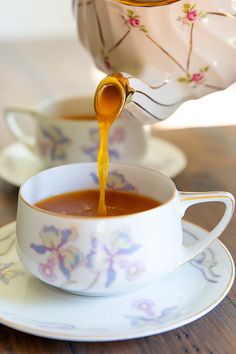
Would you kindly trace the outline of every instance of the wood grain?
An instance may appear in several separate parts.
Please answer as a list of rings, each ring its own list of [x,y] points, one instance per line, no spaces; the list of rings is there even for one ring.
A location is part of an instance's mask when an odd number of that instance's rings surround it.
[[[4,326],[0,326],[0,354],[47,354],[51,353],[70,354],[167,354],[186,353],[217,354],[236,354],[236,288],[235,284],[229,294],[217,308],[202,318],[186,326],[163,334],[141,339],[128,341],[104,343],[89,343],[69,342],[42,338],[22,333]],[[1,112],[6,105],[13,102],[34,104],[45,97],[85,92],[89,92],[88,83],[84,85],[86,74],[90,76],[89,69],[86,73],[87,62],[91,63],[86,55],[77,51],[76,43],[67,41],[49,42],[19,43],[12,43],[0,44],[0,108]],[[159,131],[156,125],[152,130],[155,136],[167,139],[181,148],[185,153],[188,159],[188,166],[175,180],[178,189],[188,191],[226,190],[236,195],[236,127],[200,128],[171,131]],[[18,189],[0,180],[0,226],[15,219]],[[186,218],[208,229],[212,228],[223,211],[220,205],[215,204],[210,207],[202,205],[191,208],[187,213]],[[221,239],[229,249],[236,260],[236,221],[234,217]],[[2,112],[0,115],[0,149],[13,141],[5,125]]]

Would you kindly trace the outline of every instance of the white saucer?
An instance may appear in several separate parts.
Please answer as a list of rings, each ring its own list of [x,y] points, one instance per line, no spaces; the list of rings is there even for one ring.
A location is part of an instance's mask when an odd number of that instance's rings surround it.
[[[28,178],[42,170],[43,166],[39,158],[32,152],[26,147],[22,143],[17,142],[10,145],[1,151],[0,156],[0,177],[7,182],[15,186],[20,187],[22,183],[24,183]]]
[[[39,158],[22,144],[17,142],[12,144],[1,151],[0,156],[0,178],[1,178],[9,183],[18,187],[30,177],[43,169],[43,166]],[[137,162],[140,165],[157,169],[173,178],[183,170],[187,163],[186,157],[179,148],[163,139],[155,138],[150,136],[148,142],[148,146],[146,154],[143,159]]]
[[[64,340],[87,341],[106,341],[132,339],[161,333],[182,326],[199,318],[207,313],[220,303],[229,291],[233,283],[235,273],[233,260],[229,252],[221,242],[217,240],[203,253],[190,262],[184,265],[166,277],[160,282],[149,286],[142,290],[126,295],[102,298],[85,297],[66,293],[44,284],[40,281],[28,274],[18,261],[13,243],[15,236],[15,222],[0,229],[1,260],[0,269],[0,322],[18,330],[39,336]],[[187,222],[183,222],[185,242],[190,243],[206,235],[207,231]]]
[[[187,159],[182,150],[175,145],[165,140],[160,138],[156,138],[152,136],[149,136],[148,141],[148,146],[147,151],[143,159],[138,162],[139,165],[156,169],[172,178],[173,178],[183,171],[187,164]]]

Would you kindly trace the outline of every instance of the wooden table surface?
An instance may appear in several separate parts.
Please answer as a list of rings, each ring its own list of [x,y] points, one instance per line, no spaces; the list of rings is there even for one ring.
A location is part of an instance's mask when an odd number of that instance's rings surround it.
[[[236,354],[236,285],[232,289],[221,304],[204,317],[188,325],[166,333],[141,339],[118,342],[102,343],[92,343],[70,342],[46,339],[26,334],[0,325],[0,354],[42,353],[47,354],[51,353],[68,354],[152,354],[185,353],[218,354]],[[91,66],[91,61],[85,54],[80,52],[76,43],[72,41],[49,42],[15,43],[0,43],[0,149],[13,141],[3,121],[2,109],[8,104],[13,102],[33,104],[47,97],[66,94],[75,94],[79,92],[88,92],[88,85],[84,83],[87,76],[92,80],[90,72],[87,68]],[[158,127],[154,129],[153,133],[174,143],[184,151],[188,159],[188,164],[186,169],[174,179],[179,190],[192,191],[226,190],[236,195],[236,126],[231,127],[199,128],[171,131],[159,131]],[[15,220],[18,189],[0,180],[0,226]],[[202,205],[190,209],[185,218],[208,229],[212,227],[224,210],[217,204],[211,207]],[[236,221],[234,217],[221,239],[231,252],[232,256],[236,259]]]

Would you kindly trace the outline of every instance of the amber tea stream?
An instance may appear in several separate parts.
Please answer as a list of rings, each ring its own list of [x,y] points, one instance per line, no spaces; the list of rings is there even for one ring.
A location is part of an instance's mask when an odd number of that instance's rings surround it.
[[[108,140],[109,132],[112,124],[116,120],[120,113],[124,105],[126,98],[127,94],[129,94],[131,89],[128,86],[128,80],[124,78],[121,74],[114,74],[107,77],[101,82],[96,91],[95,96],[95,109],[97,116],[99,126],[100,134],[100,144],[97,161],[98,165],[98,176],[100,188],[100,195],[98,208],[97,212],[98,216],[107,216],[107,211],[105,197],[105,192],[107,180],[109,165]]]

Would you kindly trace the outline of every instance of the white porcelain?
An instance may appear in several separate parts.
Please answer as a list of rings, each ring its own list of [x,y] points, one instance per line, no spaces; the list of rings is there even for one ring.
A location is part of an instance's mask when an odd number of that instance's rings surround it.
[[[158,279],[172,271],[180,265],[188,261],[201,252],[220,236],[230,220],[234,209],[234,199],[232,195],[226,192],[205,192],[196,193],[178,192],[171,179],[157,171],[133,165],[110,164],[107,188],[138,193],[151,197],[160,201],[162,205],[144,212],[128,215],[112,217],[78,217],[52,213],[37,208],[33,205],[41,200],[57,194],[78,190],[91,189],[98,189],[97,167],[96,163],[83,163],[61,166],[44,171],[27,180],[20,189],[17,216],[17,252],[22,262],[29,271],[43,281],[64,290],[86,295],[102,296],[129,292],[142,287]],[[195,204],[216,201],[225,204],[225,211],[223,217],[207,237],[188,247],[183,246],[183,238],[181,220],[187,208]]]
[[[39,336],[63,340],[80,341],[107,341],[131,339],[153,335],[171,330],[187,324],[201,317],[217,306],[228,293],[233,283],[235,273],[233,259],[224,245],[218,239],[202,253],[191,261],[180,267],[162,280],[140,290],[127,295],[101,298],[78,296],[60,291],[55,288],[46,285],[30,275],[19,262],[14,247],[5,247],[6,242],[13,242],[15,237],[15,222],[0,229],[0,239],[1,249],[5,249],[5,254],[1,256],[0,289],[0,319],[1,323],[21,331]],[[188,222],[183,222],[184,243],[188,244],[209,236],[208,232]]]
[[[80,115],[95,115],[93,105],[93,96],[81,96],[79,97],[70,97],[52,100],[43,101],[36,108],[19,105],[9,106],[5,111],[6,121],[10,130],[16,139],[23,144],[39,157],[45,167],[55,166],[67,163],[96,161],[99,144],[99,130],[97,120],[83,120],[78,121],[65,119],[60,119],[61,116]],[[122,113],[118,120],[112,126],[109,138],[109,152],[111,161],[117,162],[117,161],[130,159],[134,161],[143,157],[145,153],[147,144],[145,131],[135,119],[129,119],[126,113]],[[35,136],[27,136],[19,121],[22,114],[28,115],[34,120],[35,126]]]
[[[138,160],[138,165],[143,166],[149,168],[153,168],[167,175],[172,178],[176,176],[184,170],[187,164],[187,159],[185,155],[182,150],[181,150],[175,145],[163,139],[152,137],[154,136],[149,136],[148,141],[147,150],[145,155],[139,162]]]
[[[44,166],[40,158],[34,153],[30,150],[24,145],[21,143],[18,142],[11,144],[5,148],[0,152],[0,178],[9,183],[17,187],[19,187],[30,177],[44,169]]]
[[[41,159],[21,143],[14,143],[4,148],[0,153],[0,178],[13,185],[19,187],[30,177],[44,169]],[[184,154],[177,146],[165,140],[149,136],[148,138],[146,152],[143,158],[135,162],[139,165],[156,169],[172,178],[181,173],[186,166],[187,162],[186,156]]]
[[[224,89],[236,80],[236,13],[235,0],[210,0],[178,1],[168,6],[146,7],[126,6],[119,1],[103,0],[74,0],[74,11],[80,40],[90,53],[97,67],[106,73],[119,72],[129,73],[129,77],[138,77],[130,80],[130,86],[136,91],[126,107],[137,119],[144,123],[150,123],[168,118],[182,102],[194,98],[198,98],[215,91]],[[140,5],[144,5],[146,1],[139,1]]]

